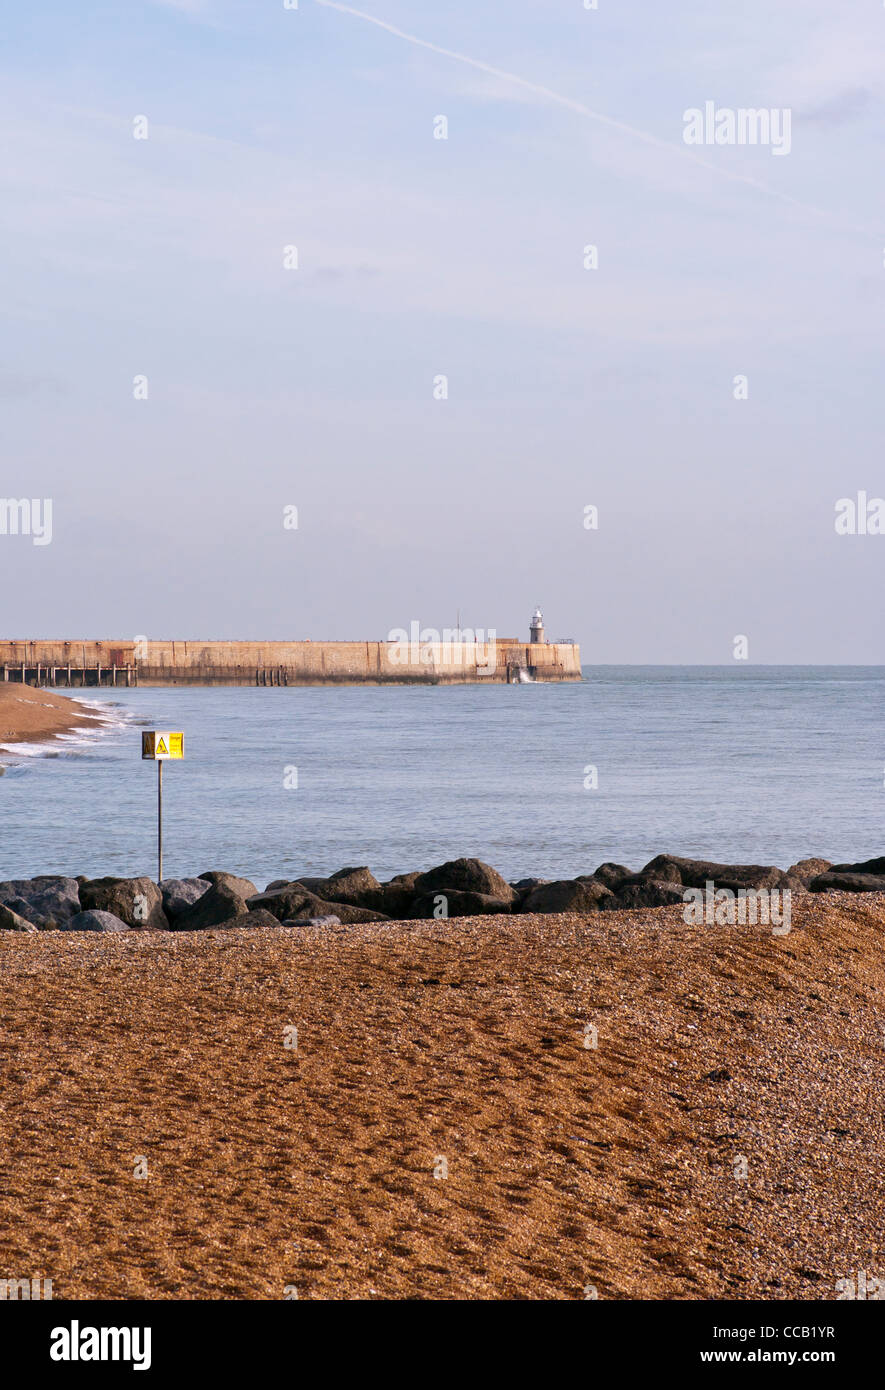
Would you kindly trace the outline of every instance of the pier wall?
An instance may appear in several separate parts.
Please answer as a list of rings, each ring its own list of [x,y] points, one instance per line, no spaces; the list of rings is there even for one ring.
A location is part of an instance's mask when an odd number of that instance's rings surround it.
[[[250,642],[155,640],[139,643],[121,640],[39,641],[0,640],[0,670],[3,680],[55,686],[287,685],[500,683],[529,678],[544,681],[581,680],[580,649],[576,644],[522,643],[512,639],[499,639],[494,643],[427,643],[404,649],[394,643],[371,641],[349,642]]]

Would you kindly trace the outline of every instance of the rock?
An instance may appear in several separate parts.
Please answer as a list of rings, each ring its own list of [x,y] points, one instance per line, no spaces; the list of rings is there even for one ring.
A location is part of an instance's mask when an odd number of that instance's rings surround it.
[[[807,894],[808,890],[807,885],[808,880],[800,877],[790,872],[786,872],[781,885],[781,892],[788,890],[793,894]]]
[[[19,895],[9,893],[0,899],[0,903],[14,913],[30,920],[29,914],[31,909],[28,901]],[[56,919],[52,918],[45,922],[43,916],[35,911],[34,916],[40,918],[40,927],[45,925],[52,929],[56,928]],[[37,926],[36,921],[33,925]]]
[[[812,879],[808,884],[809,892],[816,893],[831,891],[842,891],[859,893],[870,892],[885,892],[885,875],[879,875],[831,870]]]
[[[284,879],[278,879],[268,883],[264,891],[267,892],[287,886],[292,880]]]
[[[263,908],[273,914],[279,922],[331,915],[338,915],[342,924],[353,924],[365,922],[389,920],[384,914],[342,903],[332,903],[319,898],[300,883],[293,883],[284,888],[256,895],[248,900],[249,909]]]
[[[131,927],[138,929],[167,929],[169,924],[162,907],[162,896],[160,890],[152,880],[146,877],[128,879],[108,877],[88,881],[80,887],[80,902],[84,910],[94,909],[111,913]]]
[[[365,908],[374,911],[383,911],[385,899],[385,889],[367,867],[341,869],[326,879],[318,878],[304,878],[300,880],[303,886],[323,900],[344,903],[354,907]]]
[[[282,885],[285,888],[300,888],[308,892],[312,893],[316,896],[326,883],[326,878],[319,876],[304,876],[296,880],[291,880]],[[267,891],[280,891],[268,889]]]
[[[725,864],[681,858],[674,856],[660,855],[648,863],[635,877],[639,879],[652,879],[656,881],[680,883],[684,886],[704,889],[708,881],[712,881],[716,889],[729,888],[736,892],[741,888],[774,888],[789,887],[786,874],[777,867],[771,866]]]
[[[283,888],[269,889],[262,893],[257,894],[247,900],[248,910],[264,909],[269,911],[280,921],[291,918],[308,916],[319,899],[299,881],[286,884]]]
[[[262,908],[251,909],[246,913],[247,921],[242,924],[249,927],[280,927],[280,922],[273,914]]]
[[[634,876],[630,869],[612,862],[605,862],[598,867],[590,877],[614,891],[621,882]],[[586,881],[582,876],[578,881]]]
[[[386,914],[340,902],[317,899],[314,904],[310,915],[316,917],[335,915],[339,918],[341,924],[346,925],[381,921],[386,922],[391,920]]]
[[[7,905],[0,903],[0,930],[27,932],[36,932],[38,929],[36,925],[20,916],[17,912]]]
[[[820,870],[824,873],[828,870],[841,873],[845,872],[878,875],[885,875],[885,856],[862,862],[851,864],[826,865],[826,870]]]
[[[443,892],[450,890],[478,893],[512,904],[518,895],[496,870],[476,858],[460,858],[419,874],[414,883],[415,894]]]
[[[559,880],[540,885],[531,891],[523,901],[519,910],[524,913],[586,913],[600,911],[604,902],[612,896],[610,890],[601,883],[589,881]]]
[[[416,920],[427,920],[440,917],[452,918],[507,913],[511,913],[511,904],[491,895],[455,889],[417,894],[412,905],[412,917]]]
[[[828,860],[817,858],[808,858],[791,865],[786,872],[788,877],[794,882],[798,881],[806,886],[811,879],[829,870],[833,867]]]
[[[223,884],[229,887],[245,900],[258,892],[257,888],[251,881],[222,871],[208,871],[198,875],[199,878],[207,881],[214,886]]]
[[[0,882],[0,901],[38,928],[52,930],[81,910],[78,880],[69,877],[52,875],[43,875],[31,879]]]
[[[258,908],[237,914],[213,926],[213,930],[246,929],[253,929],[265,927],[279,928],[281,924],[277,918],[262,908]]]
[[[680,884],[683,880],[678,862],[672,857],[668,855],[657,855],[636,874],[629,877],[652,879],[658,882],[669,882]]]
[[[622,883],[613,896],[600,905],[607,910],[624,910],[664,906],[684,902],[684,890],[682,886],[668,881],[662,881],[631,876],[632,881]]]
[[[419,876],[418,870],[410,873],[396,876],[382,886],[383,892],[382,903],[379,909],[392,919],[408,920],[411,916],[415,894],[414,885]]]
[[[382,885],[367,867],[341,869],[327,879],[326,891],[320,894],[325,900],[339,902],[376,911],[383,911],[384,890]]]
[[[66,931],[88,931],[111,932],[127,931],[131,929],[128,924],[112,913],[107,911],[94,909],[87,909],[77,914],[63,923],[59,929]]]
[[[328,926],[338,926],[342,925],[340,919],[334,915],[325,915],[327,916],[312,917],[293,919],[287,919],[280,924],[285,927]]]
[[[233,887],[231,883],[254,887],[247,881],[231,876],[223,876],[232,880],[227,882],[210,883],[207,891],[198,898],[196,902],[175,918],[172,924],[174,931],[199,930],[218,926],[246,913],[251,905],[244,894]]]
[[[159,885],[162,895],[162,906],[167,917],[171,923],[196,902],[211,886],[204,878],[188,878],[186,879],[164,879]]]

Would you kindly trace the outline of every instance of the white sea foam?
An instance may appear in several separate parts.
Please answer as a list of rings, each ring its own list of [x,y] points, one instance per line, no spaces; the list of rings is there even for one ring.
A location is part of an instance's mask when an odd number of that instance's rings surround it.
[[[134,715],[120,706],[105,701],[89,699],[77,696],[69,698],[83,710],[75,715],[76,720],[88,719],[89,723],[40,741],[0,743],[0,752],[22,758],[57,756],[62,751],[69,755],[77,748],[86,748],[113,734],[118,733],[132,726]],[[4,758],[4,765],[10,766],[9,762]]]

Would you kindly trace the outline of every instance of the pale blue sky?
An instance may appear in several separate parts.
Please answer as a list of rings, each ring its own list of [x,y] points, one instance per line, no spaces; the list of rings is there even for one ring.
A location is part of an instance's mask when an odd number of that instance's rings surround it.
[[[595,13],[576,0],[365,1],[367,13],[431,43],[515,75],[577,105],[571,107],[311,0],[288,12],[279,0],[49,3],[7,11],[0,39],[5,146],[0,193],[2,495],[54,498],[53,544],[0,535],[2,636],[383,637],[394,626],[467,624],[522,636],[539,601],[551,634],[578,637],[585,661],[730,662],[734,634],[748,634],[754,662],[883,662],[882,583],[885,537],[835,535],[834,502],[861,489],[882,497],[885,7],[788,0],[710,6],[709,0],[601,0]],[[792,153],[779,159],[767,148],[686,148],[682,112],[709,99],[719,106],[792,108]],[[149,401],[132,400],[135,374],[148,374]],[[284,245],[299,246],[300,270],[282,269]],[[434,374],[449,376],[449,400],[432,399]],[[283,530],[284,505],[299,506],[300,530]],[[749,400],[732,399],[735,374],[749,376]],[[599,246],[599,270],[583,270],[586,243]],[[586,504],[599,507],[599,531],[583,530]],[[134,116],[148,116],[149,140],[132,139]],[[433,139],[435,116],[448,117],[449,140]]]

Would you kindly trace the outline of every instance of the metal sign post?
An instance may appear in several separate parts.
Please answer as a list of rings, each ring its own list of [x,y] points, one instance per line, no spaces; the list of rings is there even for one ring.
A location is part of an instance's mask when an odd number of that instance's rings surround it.
[[[167,760],[179,760],[184,758],[184,736],[182,731],[142,731],[142,760],[156,760],[158,772],[158,884],[163,878],[162,798],[162,782],[163,762]]]
[[[157,785],[158,793],[158,876],[157,880],[158,884],[163,880],[162,833],[162,783],[163,759],[158,759],[157,763],[158,781]]]

